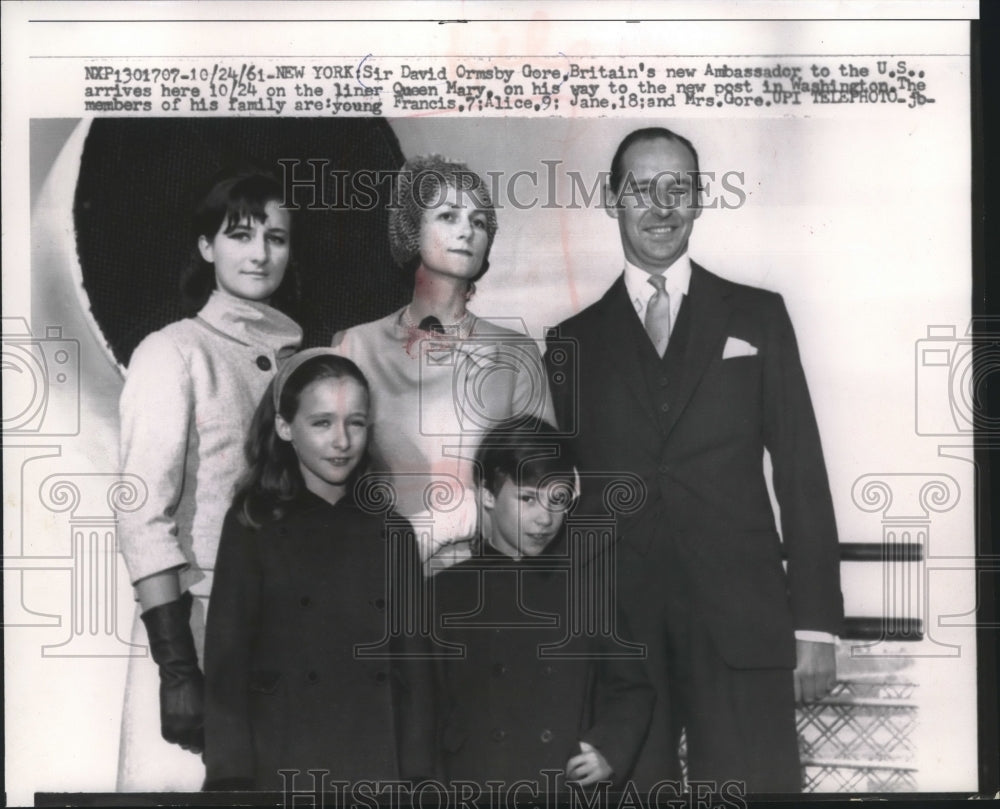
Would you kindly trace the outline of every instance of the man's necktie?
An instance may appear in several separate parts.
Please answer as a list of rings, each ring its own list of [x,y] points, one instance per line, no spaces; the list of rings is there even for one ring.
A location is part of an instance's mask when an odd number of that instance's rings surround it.
[[[665,288],[665,277],[661,274],[650,274],[648,282],[654,286],[656,291],[649,301],[647,305],[644,321],[644,326],[660,358],[664,355],[670,335],[671,325],[670,300],[669,295]]]

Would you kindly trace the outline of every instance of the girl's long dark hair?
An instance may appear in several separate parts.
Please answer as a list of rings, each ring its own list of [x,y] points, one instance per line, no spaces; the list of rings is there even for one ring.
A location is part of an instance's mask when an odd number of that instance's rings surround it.
[[[306,487],[292,443],[279,438],[275,428],[276,411],[290,424],[298,410],[301,393],[309,384],[322,379],[354,379],[362,386],[370,400],[370,388],[364,375],[354,362],[341,356],[324,354],[307,360],[289,376],[280,393],[279,407],[275,410],[272,380],[255,412],[244,449],[248,465],[247,471],[238,482],[233,505],[242,524],[251,528],[260,528],[264,523],[283,519],[289,503],[301,495]],[[368,465],[368,448],[347,482],[348,492]]]

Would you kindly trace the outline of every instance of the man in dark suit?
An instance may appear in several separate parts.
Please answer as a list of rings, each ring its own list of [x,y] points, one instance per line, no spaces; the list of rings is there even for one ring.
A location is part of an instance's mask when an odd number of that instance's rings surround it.
[[[745,782],[747,792],[795,792],[801,789],[794,701],[820,699],[832,686],[835,678],[834,641],[843,619],[836,526],[818,431],[791,323],[780,295],[727,281],[688,260],[688,239],[700,211],[697,152],[687,140],[665,128],[634,131],[623,140],[613,160],[606,200],[608,214],[618,221],[626,269],[601,299],[561,324],[552,338],[576,343],[576,375],[547,363],[559,425],[575,431],[575,448],[585,470],[605,475],[628,472],[642,477],[647,491],[643,506],[618,522],[618,593],[635,637],[646,644],[648,672],[659,692],[651,727],[632,777],[638,786],[679,776],[678,740],[685,729],[689,779]],[[780,541],[764,475],[764,449],[770,453],[782,527]],[[781,540],[788,559],[787,574],[782,567]]]

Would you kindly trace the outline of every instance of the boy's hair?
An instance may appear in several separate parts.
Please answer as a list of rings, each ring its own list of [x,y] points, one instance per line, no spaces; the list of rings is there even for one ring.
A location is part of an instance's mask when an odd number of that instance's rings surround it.
[[[575,458],[567,442],[553,426],[542,420],[532,417],[515,426],[495,428],[486,435],[477,452],[473,474],[475,483],[496,495],[506,480],[511,480],[518,486],[535,486],[557,480],[570,482],[575,492],[577,475]]]
[[[360,369],[349,359],[335,355],[328,349],[299,352],[307,358],[287,375],[280,372],[271,382],[255,412],[244,448],[248,467],[238,484],[233,504],[241,523],[250,528],[259,528],[266,522],[279,520],[284,516],[287,505],[305,490],[306,485],[299,467],[298,457],[291,443],[283,440],[276,433],[275,416],[278,412],[286,422],[291,422],[297,413],[301,393],[310,383],[327,378],[339,379],[350,378],[358,382],[370,397],[369,384]],[[349,492],[368,465],[367,450],[347,483]],[[291,366],[295,360],[294,356],[285,362]],[[273,388],[277,382],[279,386],[276,396]]]

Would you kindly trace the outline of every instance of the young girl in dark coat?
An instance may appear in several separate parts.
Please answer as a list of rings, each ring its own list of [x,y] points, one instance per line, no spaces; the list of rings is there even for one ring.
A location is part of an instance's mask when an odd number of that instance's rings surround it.
[[[324,348],[295,354],[282,368],[256,414],[248,449],[249,468],[223,526],[206,637],[206,789],[278,790],[288,786],[279,770],[299,770],[297,789],[313,787],[308,769],[327,770],[329,779],[346,781],[415,779],[432,773],[432,680],[424,643],[416,633],[405,637],[390,616],[416,615],[421,596],[421,566],[412,530],[405,521],[360,506],[354,495],[354,483],[365,463],[369,431],[369,389],[358,366]]]

